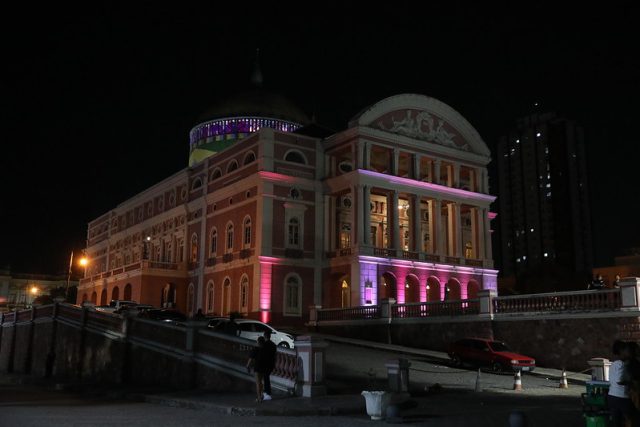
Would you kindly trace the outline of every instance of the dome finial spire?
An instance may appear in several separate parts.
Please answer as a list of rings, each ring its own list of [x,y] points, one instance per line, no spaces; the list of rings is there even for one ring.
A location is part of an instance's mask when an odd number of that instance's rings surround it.
[[[262,87],[263,79],[260,67],[259,60],[259,48],[256,48],[256,54],[253,73],[252,72],[251,78],[251,82],[254,86],[258,87]]]

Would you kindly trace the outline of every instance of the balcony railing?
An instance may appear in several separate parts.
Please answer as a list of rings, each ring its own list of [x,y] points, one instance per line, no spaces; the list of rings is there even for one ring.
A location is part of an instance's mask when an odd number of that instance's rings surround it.
[[[403,259],[419,260],[419,253],[417,252],[409,251],[405,251],[403,250],[402,256],[403,254]]]
[[[570,292],[537,294],[522,296],[515,296],[497,297],[492,300],[494,314],[537,312],[589,311],[594,310],[613,310],[621,308],[620,289],[609,289],[607,290],[601,290]]]
[[[248,248],[246,248],[240,250],[240,258],[243,259],[249,258],[252,254],[252,249]]]
[[[206,260],[206,266],[215,266],[216,264],[216,257],[211,257]]]
[[[414,318],[425,317],[448,316],[468,315],[473,314],[479,314],[480,307],[478,298],[468,300],[443,301],[433,302],[413,303],[392,305],[392,316],[395,318]]]
[[[370,319],[375,319],[380,318],[380,306],[362,306],[356,307],[334,309],[318,310],[318,321],[343,320]]]
[[[234,257],[234,254],[232,253],[227,253],[223,255],[222,259],[224,263],[227,263],[233,261]]]
[[[482,260],[474,259],[465,259],[465,265],[478,267],[482,267],[483,266],[483,262]]]
[[[374,247],[374,255],[377,256],[390,258],[388,257],[395,257],[395,250],[386,248]]]

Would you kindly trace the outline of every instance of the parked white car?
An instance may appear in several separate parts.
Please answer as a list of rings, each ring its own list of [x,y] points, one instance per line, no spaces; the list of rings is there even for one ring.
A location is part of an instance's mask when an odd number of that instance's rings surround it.
[[[271,332],[271,339],[277,346],[287,348],[294,348],[294,338],[289,334],[278,331],[269,325],[260,321],[249,319],[236,319],[235,322],[238,326],[239,336],[242,338],[248,339],[255,342],[259,336],[263,336],[265,331],[270,330]],[[210,321],[208,326],[215,331],[223,332],[227,330],[226,325],[230,320],[227,318],[215,318],[214,321]]]

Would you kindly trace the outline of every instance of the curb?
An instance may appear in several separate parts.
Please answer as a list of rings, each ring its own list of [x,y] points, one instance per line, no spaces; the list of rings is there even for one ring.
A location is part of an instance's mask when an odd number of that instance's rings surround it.
[[[364,413],[365,407],[336,407],[332,406],[315,408],[289,408],[280,406],[269,408],[266,403],[261,407],[245,407],[233,405],[222,405],[211,402],[203,401],[196,401],[183,398],[177,398],[154,395],[131,395],[132,398],[138,398],[145,402],[164,406],[185,408],[199,410],[205,410],[225,415],[248,416],[329,416]]]

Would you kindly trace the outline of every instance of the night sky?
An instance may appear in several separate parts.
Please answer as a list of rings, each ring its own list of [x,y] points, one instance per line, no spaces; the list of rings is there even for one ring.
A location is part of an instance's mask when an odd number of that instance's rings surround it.
[[[272,7],[243,4],[236,9],[220,7],[221,2],[197,3],[175,2],[173,9],[160,2],[92,3],[86,9],[56,4],[44,9],[33,4],[0,13],[2,60],[0,87],[1,152],[0,157],[0,218],[3,230],[0,248],[0,267],[10,264],[13,271],[40,273],[65,272],[70,251],[83,249],[89,221],[188,165],[188,133],[200,114],[222,97],[248,88],[256,48],[260,48],[260,61],[266,88],[286,95],[321,124],[336,130],[345,129],[348,119],[366,106],[394,94],[410,92],[432,96],[452,106],[472,123],[495,154],[497,138],[522,114],[533,112],[533,102],[541,104],[537,111],[553,110],[577,120],[585,127],[596,266],[612,263],[612,257],[640,244],[638,175],[640,151],[636,129],[640,75],[638,9],[629,5],[609,3],[594,9],[562,9],[537,2],[515,9],[482,5],[464,7],[425,2],[426,6],[397,2],[348,7],[344,3],[319,9],[300,2]],[[492,193],[499,187],[492,176]]]

